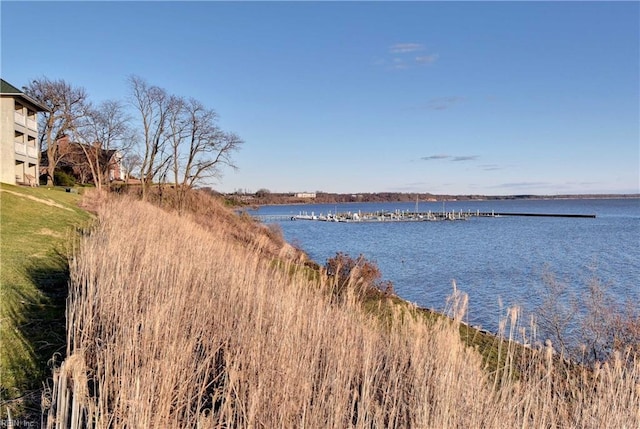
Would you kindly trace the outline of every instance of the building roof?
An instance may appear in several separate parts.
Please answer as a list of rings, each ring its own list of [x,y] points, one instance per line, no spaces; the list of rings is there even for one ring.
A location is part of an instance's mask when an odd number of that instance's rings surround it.
[[[20,90],[3,79],[0,79],[0,95],[5,96],[11,96],[18,97],[24,100],[32,106],[34,110],[41,111],[51,111],[47,106],[35,99],[29,96]]]
[[[22,94],[22,91],[21,91],[3,79],[0,79],[0,92],[3,94]]]
[[[90,145],[69,141],[66,136],[58,140],[59,145],[63,139],[67,139],[64,146],[66,147],[64,155],[57,164],[62,167],[67,166],[72,166],[86,161],[86,151],[91,152],[96,149]],[[111,162],[111,161],[118,152],[116,149],[100,149],[99,156],[99,162],[104,166]],[[48,162],[48,154],[46,150],[41,151],[41,164],[46,165]],[[86,149],[84,151],[82,147]]]

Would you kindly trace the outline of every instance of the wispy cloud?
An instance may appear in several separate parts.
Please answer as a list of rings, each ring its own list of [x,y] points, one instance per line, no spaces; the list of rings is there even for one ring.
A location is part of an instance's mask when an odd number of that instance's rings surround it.
[[[451,158],[451,155],[439,154],[437,155],[433,155],[422,157],[419,159],[427,161],[432,160],[438,160]]]
[[[393,58],[392,61],[392,68],[395,69],[400,70],[405,69],[409,67],[409,64],[404,59],[398,58]]]
[[[452,158],[452,161],[455,162],[463,162],[476,160],[480,157],[474,155],[472,156],[457,156]]]
[[[504,183],[493,186],[493,188],[531,188],[543,186],[547,186],[551,185],[550,183],[546,182],[512,182],[508,183]]]
[[[476,155],[455,156],[444,154],[437,154],[421,157],[420,159],[424,161],[441,160],[448,160],[452,162],[463,162],[476,160],[480,157]]]
[[[504,169],[505,167],[500,166],[496,164],[483,164],[485,165],[480,165],[480,169],[481,168],[486,171],[495,171]]]
[[[414,52],[424,50],[424,45],[417,43],[398,43],[393,45],[389,48],[389,52],[393,54],[398,54]]]
[[[377,59],[374,62],[375,64],[385,66],[391,69],[398,70],[402,70],[417,66],[426,66],[435,63],[438,59],[439,55],[436,53],[422,52],[426,51],[425,44],[411,42],[405,43],[397,43],[388,47],[387,54],[387,58]]]
[[[440,56],[437,54],[431,54],[427,55],[415,56],[415,62],[419,64],[431,64],[435,62],[438,58]]]
[[[466,98],[459,96],[448,96],[446,97],[441,97],[430,99],[425,107],[426,109],[435,110],[445,110],[450,108],[464,101]]]

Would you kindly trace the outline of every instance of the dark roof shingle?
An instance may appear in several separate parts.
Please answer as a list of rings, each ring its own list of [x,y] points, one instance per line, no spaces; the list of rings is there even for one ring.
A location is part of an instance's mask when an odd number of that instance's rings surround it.
[[[5,79],[0,79],[0,93],[5,94],[23,94],[23,92],[4,80]]]

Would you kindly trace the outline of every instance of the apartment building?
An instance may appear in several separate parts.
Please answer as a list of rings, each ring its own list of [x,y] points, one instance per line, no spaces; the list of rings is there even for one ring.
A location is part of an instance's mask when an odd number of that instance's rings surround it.
[[[0,182],[11,184],[25,184],[37,186],[39,174],[38,127],[37,112],[48,111],[47,107],[4,80],[0,79]]]

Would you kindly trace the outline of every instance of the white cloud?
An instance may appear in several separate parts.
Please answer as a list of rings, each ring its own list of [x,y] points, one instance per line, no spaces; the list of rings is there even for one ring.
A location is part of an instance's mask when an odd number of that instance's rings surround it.
[[[460,162],[477,160],[480,157],[476,155],[454,156],[445,154],[438,154],[422,157],[420,159],[425,161],[438,160],[449,160],[452,162]]]
[[[408,68],[408,65],[406,61],[400,58],[393,58],[392,61],[392,68],[397,69],[404,69]]]
[[[373,62],[378,65],[387,65],[389,68],[398,70],[405,69],[416,66],[423,66],[433,64],[439,57],[437,53],[432,53],[416,54],[425,50],[425,45],[418,43],[398,43],[388,47],[388,55],[386,59],[377,59]]]
[[[428,55],[424,55],[415,57],[415,59],[416,63],[421,64],[431,64],[438,60],[439,55],[437,54],[430,54]]]
[[[416,43],[400,43],[392,45],[389,49],[389,52],[395,54],[402,53],[406,53],[420,51],[424,49],[424,45]]]

